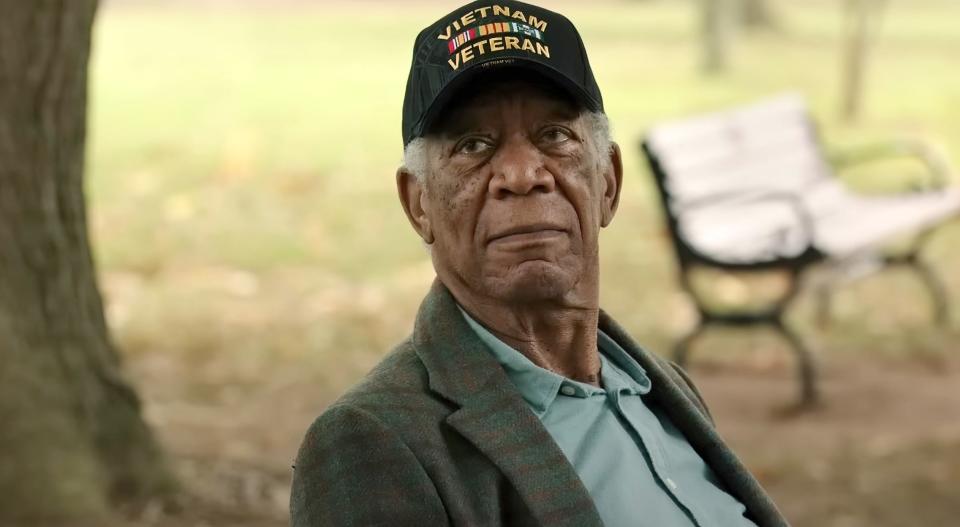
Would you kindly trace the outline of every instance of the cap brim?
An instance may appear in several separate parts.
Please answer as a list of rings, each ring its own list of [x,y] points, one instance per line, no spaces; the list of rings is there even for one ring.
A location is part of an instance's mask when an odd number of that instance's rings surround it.
[[[567,94],[589,111],[598,111],[602,108],[601,104],[592,97],[578,84],[562,73],[544,63],[520,57],[500,57],[479,62],[466,69],[448,82],[436,96],[422,118],[413,128],[412,138],[424,136],[436,120],[447,108],[449,103],[458,92],[479,76],[489,74],[491,71],[516,68],[537,74],[547,80]]]

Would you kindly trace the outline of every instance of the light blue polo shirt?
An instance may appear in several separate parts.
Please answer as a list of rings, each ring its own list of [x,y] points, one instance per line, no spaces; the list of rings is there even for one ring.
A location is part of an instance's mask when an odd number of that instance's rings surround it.
[[[572,380],[537,366],[519,352],[500,340],[461,309],[466,321],[486,345],[571,463],[591,496],[605,525],[609,527],[743,527],[756,525],[744,517],[745,507],[722,488],[716,476],[661,410],[647,406],[642,396],[650,392],[651,382],[643,368],[606,334],[598,330],[602,388]]]

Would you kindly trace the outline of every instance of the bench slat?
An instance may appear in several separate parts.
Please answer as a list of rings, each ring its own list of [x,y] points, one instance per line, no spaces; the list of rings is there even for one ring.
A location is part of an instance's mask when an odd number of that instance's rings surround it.
[[[960,211],[960,190],[889,197],[862,196],[849,192],[835,176],[824,156],[805,102],[800,95],[791,93],[737,108],[658,125],[648,132],[646,143],[659,162],[666,209],[674,217],[677,236],[700,253],[722,261],[742,263],[761,262],[797,256],[810,245],[827,255],[840,257],[873,248],[900,234],[912,232],[935,225]],[[772,194],[794,196],[805,213],[800,215],[783,201],[755,199]],[[803,225],[803,214],[812,218],[812,225]]]

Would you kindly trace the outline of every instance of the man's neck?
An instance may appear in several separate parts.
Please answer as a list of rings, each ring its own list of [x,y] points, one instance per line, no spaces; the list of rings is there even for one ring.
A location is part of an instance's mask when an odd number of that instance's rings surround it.
[[[598,299],[588,298],[584,305],[573,306],[558,302],[546,302],[517,304],[501,302],[487,297],[481,297],[462,290],[458,291],[451,288],[451,292],[464,310],[501,340],[520,352],[535,364],[568,378],[596,386],[600,386],[600,359],[597,346],[597,329],[599,313]]]

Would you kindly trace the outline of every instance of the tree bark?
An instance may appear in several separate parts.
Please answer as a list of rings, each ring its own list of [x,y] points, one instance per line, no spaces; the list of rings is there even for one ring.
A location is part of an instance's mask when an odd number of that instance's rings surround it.
[[[107,516],[112,505],[123,500],[144,498],[173,490],[173,480],[159,448],[141,416],[138,396],[121,374],[120,361],[109,338],[88,240],[83,184],[88,62],[96,0],[0,0],[0,454],[0,524],[55,522],[76,525]]]

